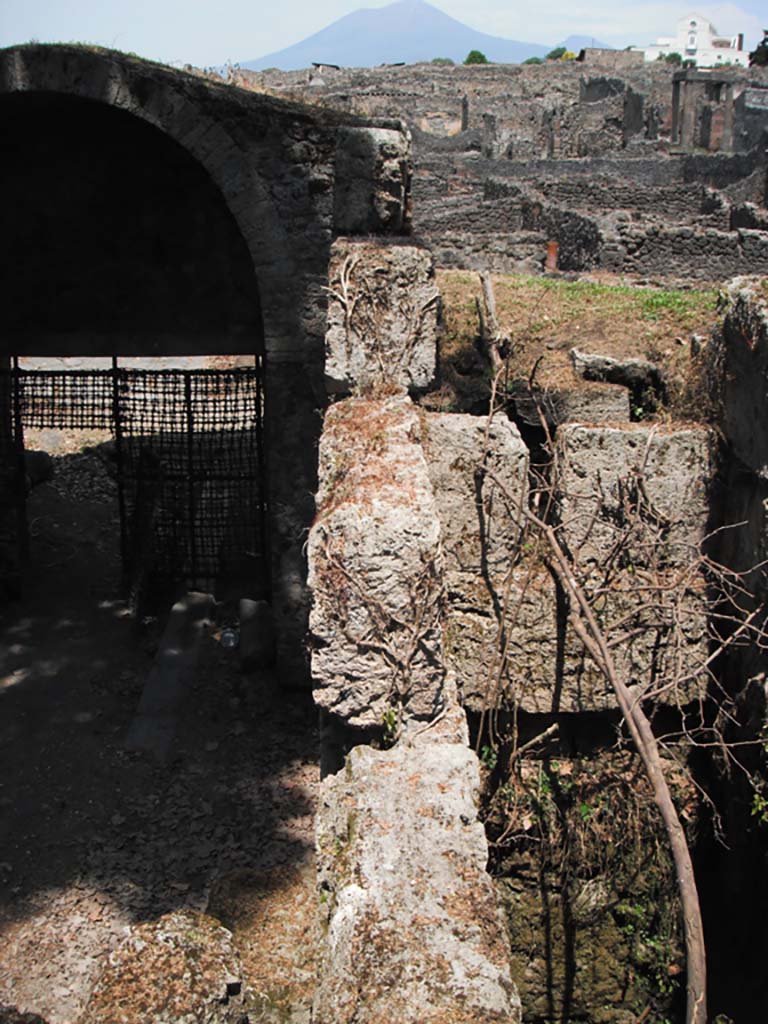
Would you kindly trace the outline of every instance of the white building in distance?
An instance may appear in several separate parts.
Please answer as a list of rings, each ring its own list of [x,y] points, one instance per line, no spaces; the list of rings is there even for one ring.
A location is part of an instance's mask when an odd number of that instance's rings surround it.
[[[743,66],[749,66],[748,53],[744,50],[743,33],[730,37],[720,36],[710,21],[694,12],[677,21],[677,35],[657,39],[656,43],[643,48],[646,61],[652,61],[671,53],[678,53],[684,61],[691,61],[695,67],[714,68],[728,63]]]

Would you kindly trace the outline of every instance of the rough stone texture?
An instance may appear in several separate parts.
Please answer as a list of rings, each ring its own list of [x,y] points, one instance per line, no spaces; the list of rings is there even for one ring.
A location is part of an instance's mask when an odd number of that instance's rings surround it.
[[[723,429],[738,458],[753,472],[768,479],[768,419],[765,415],[765,406],[768,393],[768,287],[764,278],[752,277],[736,277],[728,286],[726,293],[726,308],[722,329],[716,332],[711,349],[713,381],[721,407]]]
[[[335,156],[336,182],[334,201],[334,219],[336,230],[341,234],[403,233],[408,223],[407,190],[409,171],[410,139],[404,132],[391,129],[367,127],[344,127],[338,131]]]
[[[490,878],[486,875],[487,843],[476,813],[479,776],[477,757],[467,748],[463,714],[455,709],[441,721],[420,733],[414,732],[386,752],[358,746],[348,756],[345,769],[325,781],[317,824],[320,896],[327,918],[327,931],[313,1018],[316,1024],[480,1024],[513,1024],[521,1019],[519,1001],[510,976],[508,941]]]
[[[522,507],[527,497],[528,452],[515,426],[504,416],[495,416],[489,425],[487,417],[435,413],[424,416],[424,445],[442,529],[442,538],[448,606],[445,633],[446,648],[464,702],[470,702],[484,689],[493,660],[498,630],[498,615],[504,602],[504,584],[519,546]],[[488,466],[514,497],[512,506],[495,482],[486,476],[480,492],[478,472],[488,447]]]
[[[473,607],[467,598],[461,605],[449,590],[450,610],[445,639],[446,655],[455,668],[462,704],[475,712],[487,707],[515,705],[523,711],[542,714],[609,710],[617,707],[611,687],[589,657],[585,657],[582,644],[574,634],[550,574],[533,554],[517,566],[503,589],[503,610],[482,610],[483,583],[476,584]],[[638,611],[636,575],[618,571],[610,599],[600,601],[600,622],[611,623],[630,615],[633,627],[614,652],[616,667],[625,681],[646,691],[656,680],[674,672],[677,656],[681,656],[690,672],[700,672],[696,679],[658,696],[661,703],[687,702],[705,691],[708,677],[703,668],[709,653],[705,595],[701,583],[695,579],[687,587],[679,589],[676,609],[661,610],[658,606]],[[664,645],[673,621],[678,624],[680,649]],[[672,572],[660,575],[660,584],[679,582]]]
[[[522,383],[511,391],[515,410],[515,415],[530,425],[540,427],[539,406],[545,417],[549,427],[553,429],[564,423],[574,422],[591,423],[624,423],[630,420],[630,391],[624,386],[589,381],[576,388],[549,388],[539,393],[536,402],[530,395],[527,383]]]
[[[441,576],[440,524],[419,436],[419,418],[409,399],[396,397],[387,399],[348,399],[328,409],[320,449],[318,516],[309,537],[309,583],[314,597],[310,623],[315,700],[321,707],[357,726],[377,726],[391,708],[403,708],[407,716],[429,717],[441,708],[446,695],[440,623],[444,589]]]
[[[441,523],[446,577],[468,574],[473,580],[487,573],[498,587],[518,546],[521,521],[520,510],[527,499],[528,451],[516,427],[502,414],[491,419],[464,414],[430,413],[423,418],[424,432],[423,442]],[[487,448],[487,469],[497,476],[515,497],[515,504],[512,508],[496,483],[487,477],[479,491],[477,474],[483,463]]]
[[[654,363],[639,359],[626,359],[622,360],[596,353],[585,353],[574,347],[570,353],[575,373],[586,380],[593,381],[602,381],[623,386],[631,390],[633,395],[639,398],[646,392],[661,394],[665,387],[660,369]]]
[[[242,982],[238,960],[233,948],[231,933],[212,918],[192,911],[178,911],[166,915],[153,923],[132,926],[122,944],[109,955],[103,972],[95,986],[81,1024],[196,1024],[242,1024]]]
[[[403,386],[413,391],[423,391],[434,382],[437,360],[437,342],[440,319],[440,295],[435,281],[433,261],[429,250],[409,245],[388,245],[339,239],[332,246],[329,274],[330,280],[325,372],[326,385],[330,393],[349,393],[354,387],[383,384]]]
[[[573,556],[582,562],[605,560],[625,527],[625,509],[638,500],[636,480],[641,479],[640,500],[655,538],[652,551],[646,549],[647,536],[629,543],[625,556],[637,565],[655,564],[660,566],[685,565],[694,559],[707,532],[709,512],[708,493],[712,476],[712,434],[704,428],[674,430],[636,425],[622,428],[570,424],[558,428],[556,442],[559,473],[558,482],[562,538]]]
[[[454,671],[462,704],[475,711],[498,703],[513,704],[531,713],[573,712],[615,709],[613,693],[574,635],[552,579],[541,561],[541,552],[528,543],[521,545],[519,511],[527,495],[528,453],[515,427],[503,417],[494,418],[489,433],[490,466],[517,500],[511,508],[492,481],[487,481],[479,504],[474,474],[483,457],[487,419],[465,415],[429,414],[424,417],[424,445],[442,529],[447,600],[444,639],[447,661]],[[668,651],[663,641],[671,624],[672,610],[661,612],[658,607],[638,612],[634,597],[638,580],[630,571],[617,571],[610,600],[601,604],[600,613],[608,623],[634,612],[633,627],[616,652],[616,664],[625,679],[644,689],[671,669],[678,651]],[[681,628],[680,640],[689,668],[700,667],[708,654],[704,594],[696,578],[681,590],[677,613]],[[661,701],[688,700],[701,693],[707,674],[677,691],[661,695]],[[627,434],[636,442],[639,435],[628,427]],[[670,494],[665,509],[676,498]],[[655,452],[657,463],[665,461]]]

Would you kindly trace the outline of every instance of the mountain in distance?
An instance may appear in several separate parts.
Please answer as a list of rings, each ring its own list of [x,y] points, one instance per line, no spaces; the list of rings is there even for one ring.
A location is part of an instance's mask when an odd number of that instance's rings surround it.
[[[578,54],[580,50],[585,48],[612,49],[614,48],[590,36],[584,35],[571,35],[560,44],[565,46],[566,50]]]
[[[460,64],[472,49],[480,50],[493,63],[517,63],[533,56],[544,57],[553,46],[507,39],[486,34],[466,26],[423,0],[399,0],[382,8],[358,9],[294,45],[259,58],[240,62],[241,67],[252,70],[261,70],[272,67],[288,70],[296,70],[309,67],[314,63],[324,63],[348,67],[369,67],[384,64],[430,61],[434,58],[450,58]]]

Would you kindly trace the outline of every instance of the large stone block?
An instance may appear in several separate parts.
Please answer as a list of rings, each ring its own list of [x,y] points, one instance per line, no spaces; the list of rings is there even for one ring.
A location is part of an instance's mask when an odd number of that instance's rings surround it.
[[[515,426],[505,416],[481,417],[466,414],[432,413],[423,417],[424,433],[423,442],[441,524],[446,575],[469,573],[474,578],[489,574],[497,584],[503,578],[519,546],[522,513],[528,494],[528,450]],[[514,499],[510,502],[492,476],[498,478]],[[488,472],[481,474],[484,465]]]
[[[713,381],[720,403],[723,430],[738,456],[746,466],[764,478],[768,478],[768,417],[765,412],[768,395],[768,284],[764,278],[737,277],[727,287],[727,308],[722,328],[714,335],[712,348],[713,366]]]
[[[340,239],[333,244],[329,272],[330,285],[326,339],[325,383],[330,393],[348,393],[357,385],[385,383],[417,391],[428,389],[435,377],[437,360],[437,342],[440,317],[440,295],[435,281],[433,260],[429,250],[410,245],[396,245]]]
[[[616,708],[616,700],[606,680],[588,656],[568,621],[567,608],[545,564],[546,551],[534,534],[521,537],[522,514],[528,500],[528,452],[515,427],[504,417],[487,418],[450,414],[428,414],[422,418],[425,450],[442,529],[447,602],[443,643],[463,704],[473,710],[513,703],[527,712],[578,712]],[[673,673],[675,660],[681,658],[695,675],[708,657],[705,597],[697,576],[681,583],[674,608],[664,608],[661,597],[646,608],[633,567],[616,566],[610,596],[601,596],[595,614],[607,626],[628,616],[625,639],[615,649],[616,666],[626,682],[644,689]],[[593,466],[585,482],[599,494],[601,485],[611,496],[608,467],[615,475],[628,466],[641,438],[646,446],[650,437],[653,470],[663,471],[667,459],[681,453],[658,453],[649,431],[617,430],[618,439],[632,439],[620,461],[611,447],[607,465]],[[687,701],[702,693],[708,678],[703,671],[695,678],[658,696],[661,701]],[[478,471],[484,459],[495,477],[503,482],[509,499],[489,475],[482,485]],[[582,468],[572,459],[564,471],[570,497],[577,489],[568,476]],[[674,570],[659,568],[659,588],[674,582]],[[688,443],[701,455],[696,445],[705,432],[689,431]],[[698,508],[701,515],[693,524],[700,532],[704,530],[706,508]],[[577,428],[592,437],[606,428]],[[666,646],[676,621],[679,626],[671,646]],[[650,481],[647,490],[658,501]]]
[[[466,743],[466,725],[459,726],[455,709],[436,725],[384,752],[357,746],[348,757],[345,769],[324,781],[316,830],[321,903],[326,913],[325,940],[313,1015],[316,1024],[513,1024],[520,1021],[520,1004],[509,970],[509,943],[491,881],[486,873],[487,843],[475,808],[480,779],[477,759]]]
[[[504,582],[519,551],[523,507],[528,495],[528,451],[515,426],[504,416],[488,417],[439,413],[423,416],[424,446],[440,520],[448,601],[444,639],[449,662],[455,671],[462,699],[474,707],[493,663],[496,626],[504,600]],[[503,484],[511,500],[488,473],[481,473],[484,464]]]
[[[614,709],[618,705],[609,683],[586,652],[568,620],[568,608],[558,593],[553,577],[533,555],[515,568],[503,590],[503,605],[482,611],[479,599],[473,607],[452,605],[444,640],[446,655],[456,674],[461,700],[470,710],[514,705],[530,713],[584,712]],[[707,691],[709,644],[706,597],[700,577],[683,583],[673,570],[659,576],[657,595],[648,602],[636,574],[624,570],[613,580],[612,593],[594,602],[595,613],[613,647],[615,665],[623,681],[653,695],[659,703],[686,704]],[[681,682],[655,694],[657,686],[680,676]]]
[[[713,437],[708,429],[696,427],[673,430],[663,427],[634,425],[617,427],[570,424],[559,427],[556,436],[557,485],[561,524],[560,538],[576,561],[600,563],[610,559],[617,563],[660,567],[686,564],[695,559],[709,526],[709,491],[713,470]]]
[[[320,447],[318,515],[309,537],[309,583],[314,597],[310,621],[315,702],[355,726],[379,726],[389,709],[401,708],[406,716],[429,717],[442,708],[445,697],[446,673],[443,659],[441,629],[443,590],[440,544],[440,524],[419,436],[419,418],[409,399],[400,397],[381,400],[349,399],[329,408]]]
[[[334,225],[338,234],[357,234],[402,233],[408,222],[408,207],[410,172],[410,137],[406,131],[392,128],[350,127],[338,129],[335,162]]]
[[[552,431],[563,423],[578,422],[622,424],[630,421],[630,393],[627,387],[593,381],[585,381],[574,387],[540,389],[540,393],[532,395],[526,383],[522,382],[513,387],[512,394],[516,415],[529,425],[541,427],[541,413]]]

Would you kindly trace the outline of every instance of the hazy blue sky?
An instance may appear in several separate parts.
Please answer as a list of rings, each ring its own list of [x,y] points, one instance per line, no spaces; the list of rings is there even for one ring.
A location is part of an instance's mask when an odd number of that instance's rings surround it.
[[[41,41],[85,41],[128,51],[169,63],[191,63],[199,66],[253,59],[296,42],[359,7],[383,7],[388,0],[285,0],[281,3],[259,3],[254,0],[0,0],[0,47],[33,39]],[[736,3],[701,4],[635,0],[543,0],[536,4],[495,0],[437,0],[435,6],[471,27],[495,35],[552,45],[571,34],[586,34],[616,46],[650,44],[657,36],[673,33],[676,19],[693,11],[710,19],[724,36],[744,32],[751,49],[768,23],[766,0],[740,0]]]

